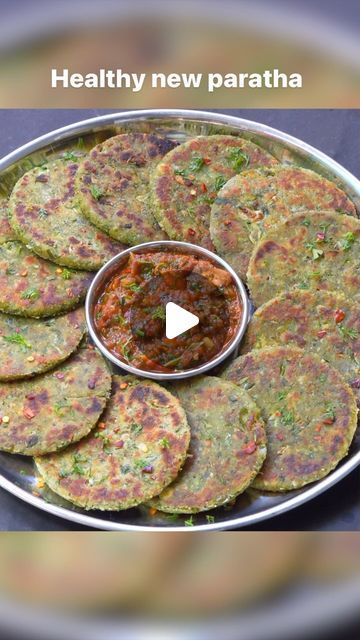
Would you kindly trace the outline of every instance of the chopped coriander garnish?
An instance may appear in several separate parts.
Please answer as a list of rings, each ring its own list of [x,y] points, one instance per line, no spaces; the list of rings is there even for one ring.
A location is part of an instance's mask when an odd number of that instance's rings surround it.
[[[22,295],[22,299],[35,300],[39,298],[40,294],[38,290],[34,288],[30,288],[26,290],[25,290]]]
[[[67,151],[63,154],[63,158],[68,161],[75,162],[79,161],[78,160],[78,157],[71,151]]]
[[[135,283],[131,283],[128,287],[131,291],[135,292],[139,292],[141,290],[141,286],[138,284],[134,282]]]
[[[203,158],[199,156],[194,156],[191,160],[188,166],[189,172],[192,173],[197,172],[204,166],[205,162],[204,158]]]
[[[189,289],[192,291],[201,291],[202,289],[202,284],[198,281],[190,281],[189,284]]]
[[[55,413],[60,414],[63,409],[68,407],[68,405],[66,401],[61,401],[63,402],[55,402],[53,406]]]
[[[86,470],[81,465],[86,462],[87,462],[87,459],[82,456],[83,455],[76,453],[78,454],[74,454],[73,459],[72,473],[79,475],[83,475],[82,476],[86,474]]]
[[[302,290],[306,290],[309,289],[310,286],[308,282],[304,281],[303,281],[298,284],[298,288]]]
[[[336,416],[334,404],[330,402],[326,403],[326,411],[324,414],[324,418],[326,419],[335,420]]]
[[[166,519],[170,521],[177,521],[179,517],[179,515],[177,514],[165,514]]]
[[[229,149],[229,153],[228,157],[230,160],[234,171],[238,172],[248,166],[250,161],[249,156],[240,149],[238,148]]]
[[[295,419],[294,416],[293,412],[289,411],[282,416],[284,424],[289,425],[293,424]]]
[[[139,424],[134,422],[134,423],[131,424],[130,427],[131,432],[136,435],[142,432],[143,428],[142,425]]]
[[[84,468],[80,465],[78,463],[74,463],[72,468],[72,472],[75,474],[83,476],[86,473]]]
[[[142,273],[147,276],[151,276],[153,272],[154,265],[153,265],[150,263],[143,263],[142,266]]]
[[[61,478],[65,478],[69,476],[70,474],[71,476],[71,471],[68,471],[64,469],[61,469],[59,473],[59,475]]]
[[[122,346],[121,350],[123,355],[125,359],[129,360],[131,359],[131,355],[129,350],[128,345],[131,342],[132,338],[131,336]]]
[[[64,280],[68,280],[71,279],[72,275],[71,271],[69,269],[65,268],[63,268],[62,271],[61,276]]]
[[[90,190],[91,194],[95,200],[98,200],[104,195],[100,189],[95,185],[91,185]]]
[[[338,324],[337,327],[340,334],[343,338],[344,339],[355,340],[358,338],[359,334],[357,330],[353,328],[347,327],[341,324]]]
[[[209,524],[211,524],[215,523],[215,517],[211,515],[206,515],[206,519]]]
[[[214,185],[214,189],[215,191],[219,191],[225,185],[227,181],[226,178],[221,175],[218,175],[215,179]]]
[[[153,311],[151,315],[153,319],[158,319],[165,320],[166,317],[166,313],[164,307],[160,306],[157,306]]]
[[[137,328],[135,331],[135,334],[140,337],[144,337],[145,336],[145,332],[142,330]]]
[[[324,251],[316,246],[315,243],[311,242],[309,242],[305,244],[305,246],[306,248],[311,251],[313,260],[317,260],[318,259],[324,255]]]
[[[138,469],[142,470],[149,466],[151,466],[147,460],[143,459],[138,459],[140,460],[135,460],[134,463],[135,468]]]
[[[352,246],[355,240],[356,240],[356,236],[354,232],[349,232],[344,235],[342,240],[341,241],[341,248],[345,251],[349,250]]]
[[[17,344],[26,350],[27,349],[31,349],[32,345],[20,334],[18,333],[14,333],[7,336],[3,336],[4,340],[10,343]]]
[[[186,527],[190,527],[194,526],[193,517],[194,516],[190,516],[190,518],[188,518],[188,519],[184,521],[184,523]]]
[[[162,438],[159,443],[161,447],[161,448],[165,449],[169,448],[170,444],[168,439],[165,437],[166,438]]]

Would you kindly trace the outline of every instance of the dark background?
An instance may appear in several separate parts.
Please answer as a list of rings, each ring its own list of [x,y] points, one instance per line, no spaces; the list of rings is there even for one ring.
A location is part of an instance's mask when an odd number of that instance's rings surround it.
[[[267,124],[300,138],[331,156],[358,177],[360,176],[360,147],[359,142],[360,120],[360,110],[239,110],[226,110],[230,114]],[[266,521],[251,528],[258,530],[360,530],[360,469],[358,468],[340,483],[309,503],[286,514]],[[64,125],[111,111],[101,110],[0,110],[0,157],[34,138]],[[40,511],[0,489],[0,530],[85,530],[85,528]]]

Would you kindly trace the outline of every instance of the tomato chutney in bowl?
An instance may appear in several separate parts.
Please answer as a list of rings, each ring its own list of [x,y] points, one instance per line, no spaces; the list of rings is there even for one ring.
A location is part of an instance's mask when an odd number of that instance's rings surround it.
[[[97,274],[90,287],[86,302],[86,317],[91,337],[102,352],[112,363],[133,374],[160,380],[186,378],[210,370],[228,357],[238,346],[247,326],[249,315],[249,303],[244,285],[230,266],[223,260],[208,250],[185,242],[169,241],[159,241],[146,243],[127,249],[110,260]],[[187,318],[194,319],[193,326],[187,327]],[[173,334],[169,337],[170,322]]]

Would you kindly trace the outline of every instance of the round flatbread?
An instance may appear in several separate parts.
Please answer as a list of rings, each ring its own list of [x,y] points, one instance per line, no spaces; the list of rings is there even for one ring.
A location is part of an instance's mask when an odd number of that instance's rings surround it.
[[[46,320],[19,317],[0,313],[0,381],[6,381],[17,380],[35,375],[51,369],[61,362],[67,359],[78,346],[85,332],[86,326],[83,308],[81,308],[65,315]]]
[[[247,488],[260,470],[266,455],[266,442],[264,426],[259,410],[247,393],[232,383],[213,377],[204,377],[172,386],[187,414],[191,429],[191,441],[188,458],[184,467],[178,478],[157,498],[151,501],[151,506],[162,511],[174,513],[195,513],[223,505],[233,499]]]
[[[209,230],[211,206],[219,190],[230,178],[249,166],[258,165],[274,166],[278,161],[266,151],[250,141],[230,135],[215,135],[211,136],[200,136],[184,143],[173,150],[159,163],[154,172],[152,180],[152,187],[154,202],[154,214],[162,227],[171,238],[195,243],[211,250],[213,249]]]
[[[116,135],[94,147],[80,166],[77,183],[79,192],[78,201],[84,214],[91,222],[114,238],[129,245],[134,245],[149,241],[160,240],[166,237],[155,220],[149,192],[149,181],[151,172],[162,157],[177,145],[169,139],[152,134],[138,133]]]
[[[9,214],[8,201],[4,198],[0,197],[0,244],[15,239],[15,235],[10,225],[9,220]]]
[[[41,317],[50,316],[73,309],[84,299],[93,277],[92,273],[61,268],[51,262],[42,259],[31,252],[22,243],[15,241],[0,242],[0,310],[6,313],[19,315],[27,317]]]
[[[351,299],[360,300],[360,221],[353,217],[332,212],[308,212],[296,215],[268,230],[254,248],[249,265],[247,277],[252,299],[255,305],[259,306],[285,290],[290,290],[295,287],[305,290],[310,289],[346,291],[346,295]]]
[[[356,305],[342,294],[338,292],[294,290],[289,292],[285,292],[269,301],[256,310],[249,324],[241,348],[242,353],[246,353],[251,350],[278,345],[291,345],[316,353],[324,360],[338,370],[353,389],[356,396],[360,401],[360,304]]]
[[[248,170],[230,179],[219,192],[211,210],[210,230],[212,239],[217,251],[235,270],[244,279],[254,245],[261,237],[263,232],[284,219],[303,211],[328,210],[337,210],[356,217],[356,208],[346,194],[333,183],[313,171],[297,167],[279,165],[275,167]]]
[[[75,203],[75,179],[79,163],[61,158],[50,163],[46,166],[34,168],[22,176],[16,184],[10,198],[10,222],[19,240],[23,241],[39,256],[65,266],[92,271],[97,270],[110,259],[122,251],[125,247],[116,242],[100,231],[85,218]]]
[[[82,347],[69,359],[60,365],[53,371],[29,380],[5,383],[0,383],[0,450],[27,455],[40,455],[57,450],[79,440],[89,433],[95,425],[103,410],[110,392],[111,378],[106,362],[91,345]]]
[[[283,491],[296,489],[326,476],[347,453],[355,433],[357,422],[357,409],[354,394],[337,371],[314,354],[307,353],[294,347],[270,347],[253,351],[236,359],[223,374],[225,378],[246,389],[261,409],[266,425],[267,445],[267,458],[259,474],[253,484],[254,488],[269,491]]]
[[[97,430],[84,440],[60,453],[36,460],[38,470],[51,489],[76,505],[88,509],[115,510],[127,509],[142,503],[159,494],[177,475],[185,460],[190,438],[190,431],[184,411],[175,397],[154,382],[134,378],[130,376],[118,377],[114,379],[112,395],[102,420]]]

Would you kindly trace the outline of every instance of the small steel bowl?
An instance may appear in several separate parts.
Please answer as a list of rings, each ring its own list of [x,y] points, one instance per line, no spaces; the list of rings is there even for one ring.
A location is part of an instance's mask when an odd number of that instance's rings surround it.
[[[105,357],[118,367],[132,374],[157,380],[171,380],[189,378],[206,372],[223,362],[238,347],[247,327],[250,315],[250,305],[245,287],[233,269],[223,260],[213,253],[199,246],[185,242],[171,241],[158,241],[140,244],[123,251],[106,263],[96,275],[88,291],[85,305],[86,319],[90,335],[95,344]],[[200,256],[219,266],[223,267],[231,276],[242,303],[242,318],[236,333],[226,349],[206,363],[191,369],[168,373],[145,371],[122,361],[109,351],[103,343],[94,323],[94,308],[105,285],[126,261],[129,254],[134,253],[138,254],[162,251],[167,251],[171,250],[183,253]]]

